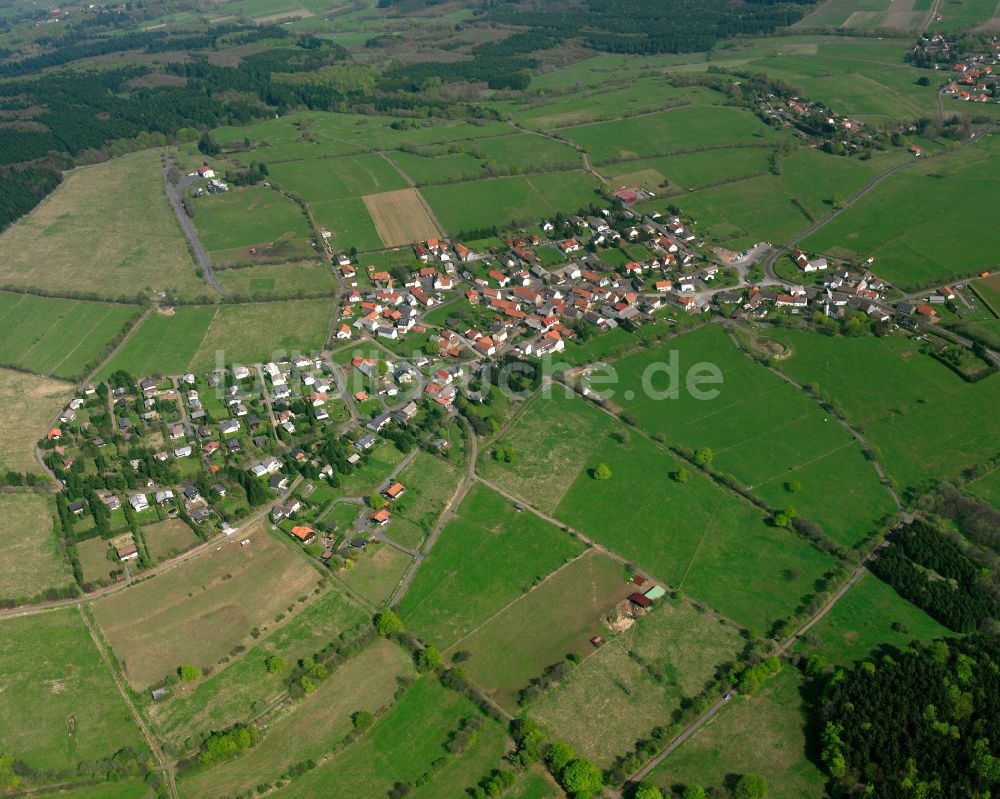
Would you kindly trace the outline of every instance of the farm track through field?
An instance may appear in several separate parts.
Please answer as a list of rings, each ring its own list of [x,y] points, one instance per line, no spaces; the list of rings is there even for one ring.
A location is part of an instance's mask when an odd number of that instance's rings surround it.
[[[872,446],[862,432],[855,427],[848,419],[805,386],[799,383],[783,372],[771,366],[760,364],[766,369],[786,383],[794,387],[807,396],[821,405],[822,409],[836,420],[858,441],[872,465],[880,481],[900,512],[904,509],[903,503],[895,487],[878,458]],[[733,324],[727,320],[724,324],[727,333],[736,348],[748,358],[755,360],[739,339],[733,332]]]
[[[767,277],[783,285],[793,285],[777,275],[774,271],[774,264],[781,255],[792,248],[799,242],[824,227],[891,176],[918,163],[930,161],[956,152],[985,138],[998,123],[991,120],[954,148],[942,151],[931,156],[912,159],[888,168],[872,178],[849,198],[845,201],[843,205],[815,222],[805,230],[773,249],[764,259],[762,266]]]
[[[442,510],[432,530],[416,555],[413,561],[408,567],[396,589],[390,597],[387,604],[390,608],[396,606],[408,589],[420,566],[435,544],[445,525],[452,517],[456,508],[461,504],[475,480],[481,479],[476,475],[476,465],[478,457],[478,444],[476,436],[468,422],[462,417],[458,417],[465,426],[470,436],[471,448],[466,475],[451,498]]]
[[[110,672],[122,699],[128,708],[134,720],[142,735],[161,768],[165,771],[172,799],[178,799],[178,794],[174,778],[174,764],[166,759],[158,742],[148,729],[144,720],[132,700],[129,692],[123,683],[120,675],[111,660],[111,656],[82,606],[78,604],[77,609],[82,620],[97,650],[102,661]]]
[[[706,711],[683,730],[660,752],[633,774],[626,783],[623,790],[606,791],[605,795],[619,799],[660,765],[666,758],[694,735],[726,705],[730,697],[738,693],[737,689],[733,689],[721,697]],[[776,657],[782,658],[796,642],[828,614],[845,594],[867,573],[867,565],[877,553],[873,553],[871,557],[857,566],[853,573],[818,611],[801,625],[782,642],[773,653]]]
[[[481,476],[476,475],[475,480],[490,489],[511,501],[520,505],[526,510],[560,529],[573,534],[581,541],[589,546],[591,551],[599,552],[614,561],[624,566],[634,566],[633,562],[614,551],[596,541],[586,534],[559,520]],[[746,628],[706,605],[688,598],[688,601],[711,617],[742,633],[747,633]],[[672,584],[660,578],[643,567],[642,572],[652,580],[670,588]]]

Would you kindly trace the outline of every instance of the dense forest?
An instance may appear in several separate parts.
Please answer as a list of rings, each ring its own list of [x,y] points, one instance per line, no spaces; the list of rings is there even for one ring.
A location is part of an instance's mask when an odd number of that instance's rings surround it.
[[[803,16],[805,3],[790,3],[779,0],[755,0],[751,2],[735,3],[719,0],[622,0],[616,2],[589,0],[572,14],[566,13],[564,5],[554,0],[547,0],[529,11],[510,6],[499,6],[487,14],[488,21],[542,30],[565,39],[580,37],[585,45],[598,50],[622,53],[643,54],[693,52],[711,49],[718,40],[730,37],[759,35],[793,23]]]
[[[995,637],[975,636],[960,640],[938,641],[893,652],[878,663],[864,662],[849,672],[839,671],[828,681],[820,713],[822,760],[834,782],[832,796],[872,796],[881,799],[914,799],[921,797],[942,797],[946,799],[991,799],[1000,789],[1000,643]]]
[[[871,570],[903,596],[955,632],[973,632],[987,620],[1000,618],[1000,608],[989,584],[988,571],[965,552],[957,542],[944,535],[930,522],[918,519],[893,535],[890,546],[871,564]]]

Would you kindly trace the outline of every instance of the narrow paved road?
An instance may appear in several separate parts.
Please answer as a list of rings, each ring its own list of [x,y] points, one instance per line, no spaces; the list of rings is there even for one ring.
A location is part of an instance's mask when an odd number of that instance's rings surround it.
[[[844,204],[813,224],[808,228],[777,247],[763,260],[763,267],[766,275],[771,279],[786,285],[789,283],[777,276],[773,269],[774,264],[781,255],[792,248],[799,242],[822,228],[891,176],[918,163],[930,161],[961,149],[977,142],[987,135],[997,125],[995,121],[986,124],[968,138],[960,142],[956,148],[947,149],[933,155],[909,160],[889,168],[875,176],[846,200]]]
[[[197,179],[189,175],[183,176],[176,186],[171,183],[168,176],[169,168],[164,168],[163,173],[164,185],[167,197],[174,211],[179,224],[203,273],[205,279],[214,290],[223,295],[227,293],[220,284],[211,265],[209,258],[192,224],[183,207],[180,194]]]

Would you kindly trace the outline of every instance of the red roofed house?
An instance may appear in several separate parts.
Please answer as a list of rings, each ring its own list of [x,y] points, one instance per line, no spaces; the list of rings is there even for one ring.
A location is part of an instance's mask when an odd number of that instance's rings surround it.
[[[405,488],[402,483],[396,481],[382,492],[383,496],[390,500],[395,500],[402,496],[405,492]]]
[[[370,515],[370,521],[379,526],[384,526],[390,521],[391,515],[387,509],[383,508]]]
[[[291,528],[290,534],[304,545],[312,544],[316,537],[316,531],[311,527],[302,525],[298,525]]]

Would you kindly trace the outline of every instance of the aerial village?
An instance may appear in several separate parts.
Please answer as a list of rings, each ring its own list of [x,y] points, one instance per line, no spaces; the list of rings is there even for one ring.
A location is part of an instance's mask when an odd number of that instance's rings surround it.
[[[536,231],[508,238],[492,250],[478,252],[458,241],[433,239],[412,245],[412,267],[385,271],[363,266],[346,254],[333,255],[332,267],[341,287],[328,350],[246,365],[233,364],[205,375],[112,375],[108,381],[83,387],[39,446],[51,474],[69,490],[58,494],[64,524],[105,527],[118,565],[108,579],[125,579],[144,567],[143,523],[180,518],[207,540],[218,533],[238,535],[240,523],[263,516],[331,568],[349,566],[373,540],[392,542],[393,509],[407,492],[396,467],[383,474],[377,494],[357,496],[348,516],[331,523],[332,489],[348,481],[386,447],[406,452],[418,447],[446,456],[465,447],[466,427],[452,423],[461,414],[475,433],[484,436],[498,425],[483,409],[493,400],[487,370],[495,363],[556,361],[569,343],[579,344],[620,327],[629,332],[654,321],[717,317],[755,322],[790,320],[811,325],[862,325],[879,334],[902,329],[905,335],[929,335],[946,304],[964,301],[960,284],[902,296],[877,275],[873,258],[863,263],[840,261],[792,247],[788,252],[764,242],[740,253],[709,246],[694,231],[695,221],[635,209],[654,195],[635,186],[618,191],[606,207],[540,221]],[[625,253],[642,250],[649,256],[633,261]],[[199,177],[215,180],[207,165]]]

